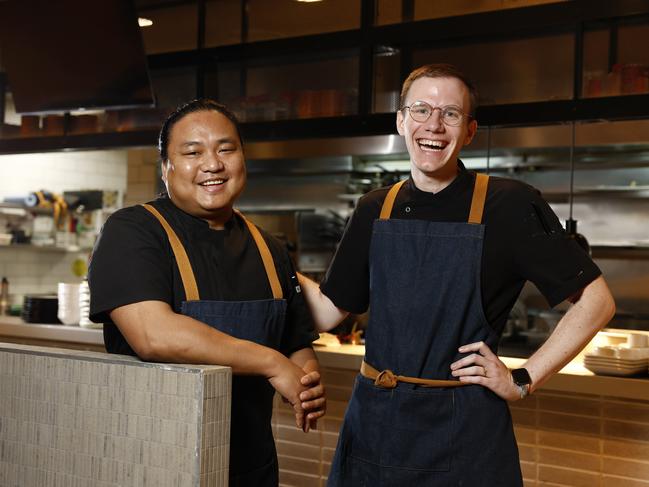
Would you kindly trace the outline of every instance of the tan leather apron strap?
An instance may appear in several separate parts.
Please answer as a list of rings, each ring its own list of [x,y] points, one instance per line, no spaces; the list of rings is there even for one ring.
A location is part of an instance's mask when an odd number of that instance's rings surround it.
[[[414,384],[426,387],[456,387],[469,385],[458,380],[440,380],[426,379],[397,375],[387,369],[380,372],[364,361],[363,360],[360,370],[361,375],[369,379],[374,380],[374,384],[379,387],[391,389],[396,387],[398,382],[402,382]]]
[[[400,189],[407,180],[403,180],[393,185],[388,192],[382,206],[379,218],[382,220],[390,219],[391,214],[394,203],[397,195]]]
[[[489,176],[487,175],[478,173],[476,175],[476,179],[474,187],[472,200],[468,223],[477,224],[481,224],[486,197]]]
[[[277,273],[272,255],[266,242],[255,225],[245,217],[237,210],[234,211],[241,217],[246,224],[254,240],[261,255],[264,267],[270,284],[274,299],[283,299],[283,292]]]
[[[185,293],[185,297],[187,301],[195,301],[200,300],[197,284],[195,278],[189,259],[185,250],[177,235],[163,216],[152,206],[148,204],[142,204],[142,206],[155,216],[161,224],[167,235],[179,269]]]

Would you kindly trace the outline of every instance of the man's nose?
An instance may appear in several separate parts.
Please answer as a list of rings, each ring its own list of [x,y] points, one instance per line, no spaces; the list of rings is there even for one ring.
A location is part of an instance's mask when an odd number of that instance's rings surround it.
[[[212,152],[208,152],[202,162],[201,169],[206,172],[213,172],[221,170],[224,168],[224,164],[222,160],[217,153]]]
[[[442,108],[436,107],[432,109],[431,114],[429,118],[425,123],[426,129],[435,132],[439,132],[444,130],[444,124],[442,118]]]

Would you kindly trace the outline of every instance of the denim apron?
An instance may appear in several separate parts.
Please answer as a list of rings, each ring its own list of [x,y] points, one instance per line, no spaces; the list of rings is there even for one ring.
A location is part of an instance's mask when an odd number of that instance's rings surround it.
[[[396,194],[403,182],[393,186],[383,205],[380,218],[374,222],[370,251],[370,317],[366,337],[366,362],[379,371],[388,369],[407,378],[457,380],[451,375],[450,364],[464,356],[458,352],[458,346],[482,340],[495,352],[498,340],[483,312],[481,293],[481,262],[484,228],[481,222],[488,181],[487,175],[477,175],[468,223],[389,219]],[[461,387],[426,387],[399,381],[394,388],[379,387],[369,378],[359,374],[356,379],[341,431],[327,486],[371,487],[460,486],[511,487],[522,486],[520,466],[510,413],[506,401],[481,385],[465,385]]]
[[[168,236],[182,278],[186,300],[182,302],[181,313],[237,338],[251,341],[275,349],[279,349],[285,321],[286,303],[269,248],[257,228],[239,212],[234,213],[245,222],[259,250],[273,294],[273,299],[246,301],[223,301],[201,300],[189,259],[178,237],[163,216],[150,205],[142,205],[160,221]],[[232,389],[229,472],[229,487],[276,487],[278,483],[278,468],[276,451],[271,426],[272,407],[274,390],[266,378],[258,376],[245,376],[233,375],[232,380]]]

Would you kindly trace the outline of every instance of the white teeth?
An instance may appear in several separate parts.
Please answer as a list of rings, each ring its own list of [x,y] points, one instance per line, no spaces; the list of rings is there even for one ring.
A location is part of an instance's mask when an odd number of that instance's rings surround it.
[[[419,139],[418,141],[419,145],[423,146],[437,149],[441,149],[445,147],[446,144],[442,141],[436,140],[423,139]]]
[[[200,183],[200,185],[205,186],[219,185],[224,183],[226,181],[224,180],[221,179],[217,180],[213,180],[207,181]]]

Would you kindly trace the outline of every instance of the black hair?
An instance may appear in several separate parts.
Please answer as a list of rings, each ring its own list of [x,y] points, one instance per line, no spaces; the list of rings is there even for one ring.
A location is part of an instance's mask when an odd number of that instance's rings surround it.
[[[179,106],[169,115],[163,124],[158,137],[158,149],[162,162],[166,161],[168,157],[168,148],[170,133],[176,123],[189,114],[201,111],[215,111],[223,115],[231,121],[235,128],[241,145],[243,146],[243,141],[240,131],[239,122],[235,115],[225,106],[213,100],[204,98],[193,100]]]

